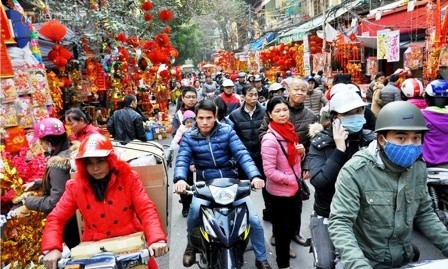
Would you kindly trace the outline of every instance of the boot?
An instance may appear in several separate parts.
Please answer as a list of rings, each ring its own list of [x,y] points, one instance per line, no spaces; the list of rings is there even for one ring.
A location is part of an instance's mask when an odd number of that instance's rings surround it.
[[[196,261],[196,252],[192,245],[187,245],[187,246],[184,252],[183,259],[183,263],[184,267],[191,267]]]

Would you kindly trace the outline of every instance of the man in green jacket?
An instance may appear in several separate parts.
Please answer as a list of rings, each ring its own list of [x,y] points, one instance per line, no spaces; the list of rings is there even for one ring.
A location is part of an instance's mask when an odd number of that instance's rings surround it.
[[[372,142],[369,147],[356,153],[344,166],[338,176],[336,184],[336,192],[332,200],[329,224],[330,235],[336,249],[339,253],[344,268],[396,268],[407,264],[418,258],[411,243],[413,227],[415,224],[429,240],[448,257],[448,231],[433,211],[426,184],[427,175],[426,166],[421,158],[423,133],[428,130],[423,117],[419,109],[408,102],[402,101],[395,101],[383,107],[378,116],[375,129],[377,140]]]

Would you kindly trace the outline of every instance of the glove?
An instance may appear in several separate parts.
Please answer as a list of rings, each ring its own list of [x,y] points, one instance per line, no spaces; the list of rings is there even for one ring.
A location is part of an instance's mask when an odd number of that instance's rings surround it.
[[[170,149],[167,156],[167,166],[171,168],[172,167],[173,155],[173,151],[174,150]]]

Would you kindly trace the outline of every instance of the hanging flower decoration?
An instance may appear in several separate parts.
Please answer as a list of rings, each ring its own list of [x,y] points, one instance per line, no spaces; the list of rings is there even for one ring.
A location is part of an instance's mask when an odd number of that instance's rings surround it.
[[[171,10],[167,9],[162,9],[164,10],[159,11],[158,15],[160,20],[164,22],[169,22],[174,16],[173,12]]]
[[[127,40],[127,36],[123,33],[119,33],[117,36],[117,40],[122,42],[126,42]]]
[[[142,10],[147,11],[149,11],[153,9],[153,3],[149,1],[144,1],[141,6]]]
[[[63,24],[58,21],[54,19],[43,24],[39,31],[39,33],[54,42],[57,43],[61,42],[67,33],[67,28]]]

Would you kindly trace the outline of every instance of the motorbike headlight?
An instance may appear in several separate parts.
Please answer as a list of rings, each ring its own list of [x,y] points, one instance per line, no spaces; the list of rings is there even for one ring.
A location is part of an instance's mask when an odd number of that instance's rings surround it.
[[[238,187],[237,183],[232,185],[233,186],[226,187],[224,188],[211,185],[209,187],[211,193],[216,203],[223,205],[226,205],[231,203],[235,200]]]

